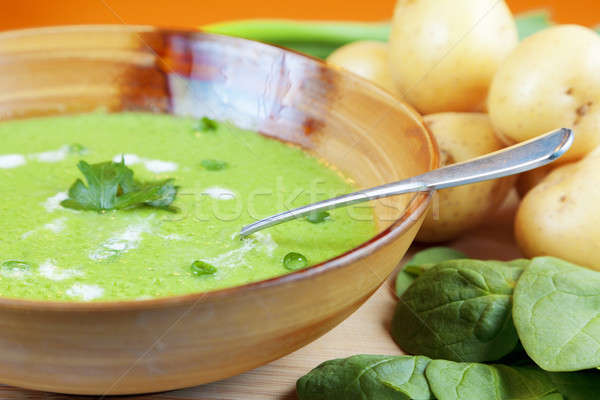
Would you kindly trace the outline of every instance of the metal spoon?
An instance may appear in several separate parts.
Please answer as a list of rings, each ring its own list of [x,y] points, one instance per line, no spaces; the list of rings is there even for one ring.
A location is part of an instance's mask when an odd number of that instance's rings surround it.
[[[469,161],[452,165],[435,170],[404,180],[372,188],[311,204],[274,215],[243,227],[240,233],[241,238],[261,230],[320,211],[328,210],[386,197],[409,193],[429,191],[464,185],[513,175],[543,166],[552,162],[564,154],[570,147],[573,142],[574,135],[571,129],[562,128],[539,137]]]

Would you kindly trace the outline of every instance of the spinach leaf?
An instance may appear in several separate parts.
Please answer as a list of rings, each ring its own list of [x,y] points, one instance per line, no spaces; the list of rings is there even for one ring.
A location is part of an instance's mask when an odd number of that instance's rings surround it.
[[[578,371],[580,372],[558,373],[554,372],[554,373],[547,372],[546,374],[549,376],[552,383],[564,397],[566,400],[588,400],[600,397],[600,373],[597,371]]]
[[[325,362],[298,380],[297,385],[297,393],[300,400],[428,400],[433,399],[424,374],[426,367],[430,361],[427,357],[366,355],[358,355],[343,359],[338,359]]]
[[[535,366],[513,366],[497,364],[461,363],[444,360],[431,360],[426,357],[357,355],[349,358],[328,361],[322,364],[300,379],[297,384],[297,392],[300,400],[410,400],[432,399],[443,400],[587,400],[596,399],[600,393],[600,372],[594,371],[561,373],[547,372]]]
[[[401,297],[393,319],[391,332],[394,339],[403,350],[412,354],[422,354],[429,357],[461,361],[483,362],[496,360],[508,354],[515,349],[518,343],[518,337],[512,321],[512,296],[514,287],[522,271],[523,260],[511,263],[497,261],[455,260],[441,263],[423,273]]]
[[[498,400],[531,400],[535,399],[554,400],[590,400],[598,397],[600,390],[600,373],[589,371],[574,373],[550,373],[535,367],[518,367],[502,365],[490,365],[474,363],[459,363],[441,360],[435,360],[430,362],[426,370],[426,374],[432,393],[440,400],[485,400],[489,399]]]
[[[514,366],[536,366],[535,362],[528,356],[523,347],[520,341],[517,344],[517,345],[513,351],[495,362],[499,364],[504,364]]]
[[[541,398],[541,400],[569,400],[565,398],[562,394],[558,393],[551,393],[553,394],[549,394]]]
[[[437,264],[446,261],[461,259],[466,259],[467,255],[457,250],[446,247],[431,247],[415,254],[405,265],[405,267],[410,267],[414,266],[418,267],[427,264]]]
[[[145,206],[168,209],[176,197],[178,188],[173,184],[174,179],[142,183],[134,179],[132,170],[125,165],[124,160],[119,163],[107,162],[90,165],[84,161],[80,161],[77,166],[87,181],[87,185],[79,178],[69,189],[69,198],[60,203],[64,207],[79,210],[87,210],[98,211],[117,210]]]
[[[523,345],[529,356],[542,368],[549,371],[572,371],[600,367],[600,273],[586,269],[552,257],[541,257],[533,259],[530,265],[525,271],[516,285],[513,310],[514,322]]]
[[[517,259],[510,261],[504,263],[509,267],[518,268],[522,270],[523,270],[527,268],[531,262],[531,260],[527,259]]]
[[[395,292],[397,297],[401,297],[408,289],[414,282],[417,276],[410,273],[402,269],[398,274],[395,281]]]
[[[417,277],[421,275],[425,270],[441,262],[458,259],[464,259],[468,257],[465,254],[457,250],[446,247],[432,247],[415,254],[404,266],[402,270],[398,273],[395,286],[396,290],[396,295],[399,297],[407,290]]]
[[[438,400],[534,400],[538,399],[553,400],[564,399],[550,378],[545,372],[536,368],[520,367],[512,367],[501,365],[490,365],[475,363],[459,363],[442,360],[435,360],[430,362],[426,370],[426,376],[432,392]]]

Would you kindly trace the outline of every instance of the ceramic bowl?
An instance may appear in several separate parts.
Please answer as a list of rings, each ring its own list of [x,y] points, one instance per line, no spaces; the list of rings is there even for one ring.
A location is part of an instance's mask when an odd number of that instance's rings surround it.
[[[439,165],[436,145],[417,112],[387,92],[355,76],[299,54],[257,42],[196,32],[164,30],[141,26],[75,26],[7,32],[0,34],[0,120],[89,112],[101,109],[111,113],[128,110],[212,117],[302,146],[305,150],[332,163],[364,188],[391,182],[434,169]],[[374,206],[378,232],[370,241],[320,265],[272,279],[217,291],[141,301],[73,303],[30,301],[0,298],[0,382],[26,388],[65,393],[102,395],[156,392],[197,385],[233,376],[293,352],[331,329],[357,309],[394,270],[417,233],[431,199],[428,193],[380,200]]]

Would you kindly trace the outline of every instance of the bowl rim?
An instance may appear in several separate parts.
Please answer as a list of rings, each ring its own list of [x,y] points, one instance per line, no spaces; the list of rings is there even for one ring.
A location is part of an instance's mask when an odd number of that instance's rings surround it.
[[[144,310],[178,306],[192,303],[192,306],[202,302],[260,289],[289,284],[298,281],[305,280],[320,274],[348,265],[373,253],[404,233],[428,211],[433,195],[432,191],[416,193],[406,207],[402,215],[389,226],[365,242],[339,255],[304,269],[271,278],[226,288],[203,292],[198,292],[148,299],[87,302],[75,301],[34,300],[17,298],[0,297],[0,308],[6,309],[67,312]],[[421,127],[429,149],[430,160],[429,171],[439,167],[439,148],[435,138],[419,113],[410,105],[379,86],[342,68],[330,65],[323,60],[287,48],[258,41],[204,32],[202,30],[166,28],[148,25],[83,24],[81,25],[63,25],[10,30],[0,32],[0,39],[32,34],[59,33],[71,33],[76,34],[82,30],[94,31],[131,32],[138,34],[153,32],[188,35],[203,35],[219,37],[229,40],[262,44],[279,50],[306,58],[309,62],[318,63],[322,67],[356,81],[363,86],[369,86],[376,97],[383,98],[395,103]]]

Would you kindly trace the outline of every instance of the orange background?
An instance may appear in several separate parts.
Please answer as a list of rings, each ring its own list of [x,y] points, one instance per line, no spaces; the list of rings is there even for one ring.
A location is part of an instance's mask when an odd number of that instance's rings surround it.
[[[194,27],[205,23],[228,19],[264,17],[278,17],[312,19],[336,19],[381,20],[390,18],[395,0],[192,0],[0,0],[4,4],[0,5],[0,30],[13,29],[25,27],[64,24],[102,23],[150,24],[168,27]],[[590,25],[600,24],[600,2],[596,0],[507,0],[514,13],[544,7],[551,10],[556,21],[565,23],[572,22]]]

